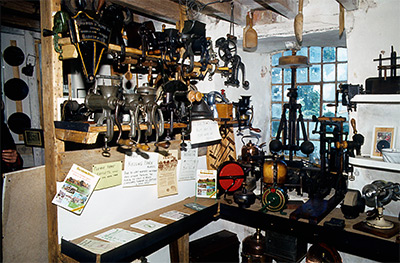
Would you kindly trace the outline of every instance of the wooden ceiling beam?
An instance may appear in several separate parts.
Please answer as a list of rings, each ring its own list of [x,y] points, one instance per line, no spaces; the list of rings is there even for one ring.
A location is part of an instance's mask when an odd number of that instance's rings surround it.
[[[40,21],[37,19],[24,17],[5,13],[4,10],[1,10],[1,23],[3,26],[7,26],[17,28],[31,30],[33,31],[40,32]]]
[[[289,19],[293,19],[296,16],[297,12],[297,1],[289,0],[253,0],[265,8],[268,9],[272,10],[284,16]]]
[[[179,21],[180,13],[179,4],[172,1],[146,0],[112,0],[111,2],[127,7],[135,11],[140,12],[143,16],[147,15],[152,17],[155,19],[160,17],[159,21],[166,22],[170,22],[168,23],[174,24]]]
[[[253,25],[259,25],[272,24],[276,21],[279,14],[270,10],[254,10],[253,13]]]
[[[339,3],[348,11],[358,10],[356,9],[358,9],[359,1],[360,0],[335,0]]]
[[[215,17],[222,19],[226,21],[231,21],[231,6],[230,2],[215,3],[213,4],[207,5],[207,4],[214,2],[216,1],[214,0],[197,0],[197,1],[206,6],[202,12],[203,14]],[[237,24],[241,25],[245,25],[246,21],[245,20],[245,12],[242,7],[241,5],[235,4],[234,7],[234,22]]]
[[[0,5],[1,9],[5,9],[14,10],[23,13],[38,16],[38,21],[40,18],[40,11],[39,13],[40,7],[40,1],[0,1]]]

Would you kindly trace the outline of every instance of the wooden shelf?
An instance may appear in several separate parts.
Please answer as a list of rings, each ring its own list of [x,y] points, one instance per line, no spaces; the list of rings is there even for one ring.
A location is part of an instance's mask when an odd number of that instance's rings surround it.
[[[383,160],[379,159],[375,159],[368,157],[355,157],[357,158],[350,157],[349,160],[350,164],[360,167],[369,168],[379,170],[385,170],[397,172],[400,172],[400,164],[385,162]]]
[[[106,126],[98,126],[94,123],[82,122],[73,122],[55,121],[55,126],[56,138],[63,141],[67,141],[86,144],[94,144],[96,141],[99,133],[106,132],[107,129]],[[184,128],[188,126],[182,123],[174,123],[173,128]],[[122,131],[130,131],[130,125],[122,125]],[[147,126],[141,123],[140,128],[142,130],[146,130]],[[170,124],[165,122],[164,127],[166,129],[170,129]],[[115,124],[114,131],[118,131],[118,128]]]
[[[67,141],[85,144],[94,144],[96,141],[99,133],[103,133],[107,130],[106,126],[98,126],[94,123],[84,122],[76,122],[54,121],[56,138],[63,141]],[[225,124],[230,125],[237,124],[237,121],[234,120],[224,121],[217,120],[221,126]],[[174,129],[186,128],[188,124],[180,123],[174,123],[173,126]],[[130,131],[130,125],[122,125],[122,131]],[[146,124],[141,124],[140,127],[141,130],[146,130],[147,128]],[[165,122],[164,129],[170,129],[170,124]],[[118,128],[115,124],[114,131],[118,131]]]
[[[400,94],[358,94],[360,95],[355,95],[351,100],[351,102],[362,103],[381,103],[385,104],[392,103],[400,103]]]

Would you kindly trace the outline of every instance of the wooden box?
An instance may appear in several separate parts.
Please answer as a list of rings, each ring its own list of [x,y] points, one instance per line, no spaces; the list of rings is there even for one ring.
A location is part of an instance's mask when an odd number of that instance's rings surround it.
[[[300,262],[305,256],[307,252],[307,243],[300,238],[268,230],[266,231],[267,249],[267,254],[273,258],[277,261],[290,262]]]
[[[232,120],[233,118],[233,104],[225,103],[217,103],[216,105],[216,109],[218,113],[218,118],[223,119],[227,119]]]

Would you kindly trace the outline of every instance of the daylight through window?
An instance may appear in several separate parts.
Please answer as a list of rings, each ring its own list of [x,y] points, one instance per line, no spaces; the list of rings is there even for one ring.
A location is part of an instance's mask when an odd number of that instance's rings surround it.
[[[315,122],[312,122],[312,116],[341,117],[348,119],[347,109],[340,104],[340,99],[338,105],[335,105],[336,92],[341,84],[347,83],[347,49],[339,47],[304,47],[296,53],[302,56],[307,56],[311,65],[309,68],[300,68],[296,69],[296,76],[298,92],[298,101],[302,106],[302,111],[309,139],[313,141],[316,151],[319,151],[319,143],[315,143],[319,140],[319,134],[311,134],[315,127]],[[272,94],[271,98],[272,102],[271,127],[271,139],[275,137],[277,132],[282,112],[283,104],[288,102],[287,92],[291,84],[291,69],[284,69],[277,67],[281,56],[288,56],[292,55],[292,50],[273,54],[271,60],[272,68]],[[348,131],[348,126],[345,122],[345,131]]]

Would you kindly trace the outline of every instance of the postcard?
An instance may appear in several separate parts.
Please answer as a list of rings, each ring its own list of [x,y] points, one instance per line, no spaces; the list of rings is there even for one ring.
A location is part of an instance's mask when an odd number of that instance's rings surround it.
[[[74,163],[64,180],[61,188],[52,201],[53,204],[57,205],[77,214],[81,214],[88,201],[89,198],[96,186],[100,178],[99,176],[75,164]]]

